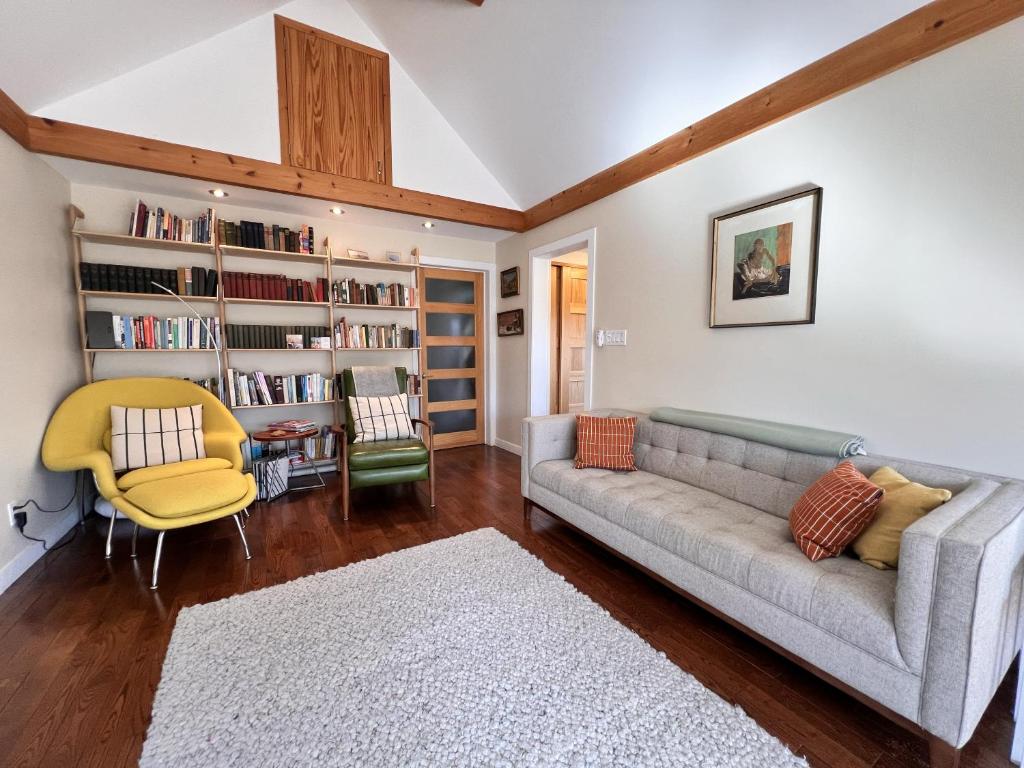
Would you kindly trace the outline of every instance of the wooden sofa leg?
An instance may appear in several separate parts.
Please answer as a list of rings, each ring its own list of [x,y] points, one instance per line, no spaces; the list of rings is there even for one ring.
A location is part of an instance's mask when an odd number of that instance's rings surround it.
[[[524,521],[529,523],[531,514],[532,506],[532,502],[528,498],[524,497],[523,502]]]
[[[957,748],[934,736],[929,736],[929,746],[930,768],[958,768],[960,763],[961,748]]]
[[[348,467],[346,466],[341,469],[342,479],[342,504],[343,520],[347,521],[349,519],[350,505],[350,488]]]

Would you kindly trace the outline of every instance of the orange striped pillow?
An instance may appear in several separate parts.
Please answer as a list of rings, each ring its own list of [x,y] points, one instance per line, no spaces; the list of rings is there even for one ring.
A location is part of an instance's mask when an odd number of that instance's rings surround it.
[[[633,449],[633,442],[636,424],[636,417],[600,417],[577,415],[577,451],[575,462],[575,469],[592,468],[602,468],[616,470],[636,471]]]
[[[789,520],[792,533],[797,544],[807,557],[813,561],[836,556],[863,531],[872,520],[884,493],[883,489],[871,482],[850,461],[844,461],[820,478],[807,489],[791,510]]]

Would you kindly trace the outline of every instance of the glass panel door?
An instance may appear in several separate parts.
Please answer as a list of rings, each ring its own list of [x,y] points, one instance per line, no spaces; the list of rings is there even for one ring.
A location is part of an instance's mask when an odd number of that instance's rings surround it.
[[[435,446],[439,448],[462,446],[482,443],[484,438],[482,313],[483,307],[483,274],[476,272],[422,267],[420,271],[420,324],[422,344],[420,369],[424,380],[423,394],[424,412],[434,426]]]

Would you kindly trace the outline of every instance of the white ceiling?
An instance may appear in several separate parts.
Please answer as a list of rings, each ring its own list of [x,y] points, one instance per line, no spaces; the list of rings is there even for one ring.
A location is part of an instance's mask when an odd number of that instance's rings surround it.
[[[486,0],[481,8],[462,0],[350,0],[351,4],[514,200],[524,208],[535,204],[922,5],[921,0],[637,0]]]
[[[152,0],[0,0],[0,86],[19,106],[30,112],[238,25],[284,4],[284,0]]]
[[[515,202],[526,208],[620,161],[655,142],[924,4],[921,0],[647,0],[487,0],[481,8],[463,0],[347,0]],[[97,0],[0,0],[0,87],[29,112],[235,26],[284,4],[279,0]]]
[[[330,218],[329,213],[332,202],[281,193],[224,185],[218,185],[193,179],[45,155],[43,159],[66,179],[75,184],[123,190],[131,190],[140,194],[164,195],[198,201],[205,205],[212,204],[208,189],[214,186],[222,187],[230,196],[227,202],[236,206],[262,209],[316,219]],[[375,226],[420,233],[427,233],[423,227],[424,217],[385,211],[353,205],[343,204],[343,223]],[[488,242],[496,242],[511,236],[512,232],[485,227],[431,219],[434,225],[429,234],[433,236],[444,236]]]

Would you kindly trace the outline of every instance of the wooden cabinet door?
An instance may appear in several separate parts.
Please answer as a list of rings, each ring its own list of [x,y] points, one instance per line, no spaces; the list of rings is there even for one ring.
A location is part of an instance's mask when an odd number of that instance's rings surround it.
[[[391,183],[389,62],[387,54],[281,17],[276,15],[279,110],[282,162],[289,165],[386,185]]]

